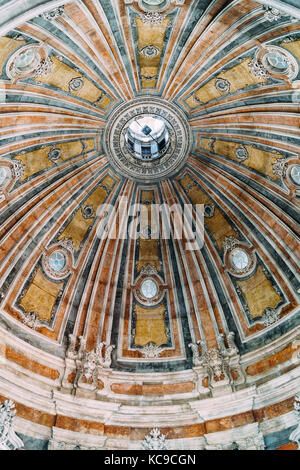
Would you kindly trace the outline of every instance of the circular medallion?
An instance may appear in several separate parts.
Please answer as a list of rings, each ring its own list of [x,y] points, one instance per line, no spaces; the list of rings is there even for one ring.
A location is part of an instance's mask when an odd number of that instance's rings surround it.
[[[192,141],[191,129],[183,112],[176,105],[152,96],[135,99],[118,107],[109,118],[104,134],[104,145],[106,154],[115,170],[122,175],[141,182],[154,182],[174,175],[181,169],[185,162],[191,149]],[[139,153],[132,143],[135,134],[137,122],[144,125],[139,127],[135,144],[141,137],[142,129],[146,130],[143,137],[148,141],[145,147],[149,147],[149,139],[151,140],[153,149],[150,144],[150,158],[142,158],[142,149]],[[147,136],[148,126],[151,131]],[[150,123],[151,117],[151,125],[147,125],[147,119]]]
[[[300,165],[294,165],[291,167],[290,176],[292,180],[295,185],[300,186]]]
[[[248,266],[249,262],[249,257],[246,251],[240,248],[236,248],[231,251],[230,256],[230,260],[233,266],[236,270],[242,270],[246,268]]]
[[[147,279],[143,281],[140,287],[140,290],[142,294],[146,299],[150,299],[154,298],[157,294],[158,292],[158,288],[156,283],[151,279]]]
[[[7,63],[6,68],[6,72],[9,78],[13,79],[16,78],[24,78],[30,75],[36,71],[40,64],[43,58],[42,56],[44,55],[42,49],[40,45],[28,45],[20,48],[11,56]]]

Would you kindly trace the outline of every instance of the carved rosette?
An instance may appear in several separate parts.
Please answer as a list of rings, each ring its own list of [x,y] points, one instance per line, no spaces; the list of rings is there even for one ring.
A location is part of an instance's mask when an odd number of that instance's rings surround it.
[[[155,46],[151,45],[147,45],[139,51],[142,55],[148,58],[150,58],[154,57],[160,53],[159,49]]]
[[[105,152],[108,157],[110,162],[117,172],[132,179],[143,182],[154,182],[173,175],[177,173],[183,166],[191,149],[192,141],[191,129],[185,116],[179,108],[173,104],[156,97],[152,97],[137,98],[119,106],[111,115],[107,124],[104,134],[104,144]],[[125,136],[128,125],[138,116],[149,115],[163,118],[166,123],[170,137],[170,144],[163,156],[155,161],[142,161],[138,160],[132,155],[127,146],[125,140]]]
[[[230,91],[231,84],[230,83],[228,80],[221,78],[217,78],[215,81],[215,86],[218,91],[222,93],[229,93]]]

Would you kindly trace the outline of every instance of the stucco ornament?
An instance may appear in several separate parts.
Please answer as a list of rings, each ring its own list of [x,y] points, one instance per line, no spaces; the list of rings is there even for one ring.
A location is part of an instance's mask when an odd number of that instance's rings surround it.
[[[146,435],[144,440],[142,444],[143,449],[148,450],[168,450],[168,448],[165,435],[161,433],[159,429],[155,428],[151,431],[150,430],[150,435]]]
[[[144,56],[148,58],[150,58],[154,57],[158,55],[160,51],[159,50],[156,46],[150,45],[148,45],[146,46],[140,50],[140,53]]]
[[[165,18],[165,16],[157,12],[147,12],[146,14],[142,15],[142,21],[147,24],[153,25],[157,25],[162,23]]]
[[[262,321],[265,326],[269,326],[277,322],[280,318],[280,311],[276,310],[278,309],[271,308],[267,307],[269,308],[266,308],[262,317]]]
[[[296,442],[298,445],[298,450],[300,450],[300,393],[299,393],[295,396],[294,407],[295,413],[298,424],[297,428],[292,432],[289,438],[292,442]]]
[[[271,45],[263,45],[263,47],[257,50],[253,59],[249,64],[249,71],[255,76],[259,78],[268,78],[273,77],[281,79],[287,79],[291,82],[296,78],[299,72],[299,67],[298,62],[292,53],[283,47]]]
[[[270,7],[264,7],[265,10],[264,15],[264,19],[270,22],[278,21],[281,19],[289,17],[290,22],[294,22],[298,21],[297,18],[291,16],[287,13],[276,8]]]
[[[25,325],[34,330],[36,330],[42,326],[43,325],[41,321],[39,319],[35,312],[20,312],[21,318],[22,316],[22,321]]]
[[[44,12],[40,15],[43,19],[51,21],[55,20],[60,17],[64,14],[64,6],[60,6],[56,8],[55,9]]]
[[[3,404],[0,404],[0,450],[16,450],[20,448],[24,447],[22,440],[18,437],[13,428],[13,423],[14,417],[16,413],[15,406],[14,402],[10,400],[6,400]]]
[[[116,345],[108,345],[104,342],[102,342],[94,349],[90,351],[86,351],[86,339],[82,337],[79,337],[79,348],[76,353],[76,337],[73,335],[69,335],[69,345],[66,356],[75,360],[75,374],[76,376],[74,382],[75,387],[97,389],[97,381],[100,376],[103,369],[109,369],[112,361],[112,353]]]
[[[195,367],[195,371],[198,376],[198,391],[202,393],[207,393],[207,388],[212,391],[222,385],[222,381],[226,385],[233,386],[244,381],[244,376],[240,367],[238,350],[234,341],[234,332],[229,332],[226,337],[227,341],[227,347],[225,344],[225,337],[223,334],[219,334],[217,338],[218,347],[209,349],[205,341],[201,340],[189,344],[193,354],[193,363]],[[202,383],[205,378],[209,379],[207,387],[203,387]],[[231,373],[232,371],[236,372],[237,378],[234,380]]]
[[[154,358],[158,358],[162,352],[163,350],[164,349],[152,343],[149,343],[140,350],[143,355],[144,358],[148,358],[149,359]]]
[[[281,159],[277,159],[276,161],[272,166],[274,175],[275,175],[282,178],[286,176],[287,164],[285,159],[283,158],[279,158]]]

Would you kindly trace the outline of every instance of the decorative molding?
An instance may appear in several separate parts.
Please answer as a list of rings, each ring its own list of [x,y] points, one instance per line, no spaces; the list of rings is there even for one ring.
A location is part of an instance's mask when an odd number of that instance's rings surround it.
[[[25,171],[25,166],[22,161],[13,159],[15,160],[12,161],[12,168],[13,176],[16,181],[24,177]]]
[[[47,58],[41,60],[39,64],[36,68],[34,73],[35,77],[42,77],[49,74],[51,71],[53,64],[50,58],[47,57]]]
[[[223,249],[226,253],[226,251],[230,251],[234,249],[235,247],[239,245],[240,241],[233,236],[229,236],[231,237],[225,237],[223,244]]]
[[[7,400],[2,404],[0,404],[0,450],[16,450],[24,447],[24,444],[20,438],[18,437],[13,428],[13,423],[16,412],[14,402],[11,400]]]
[[[142,444],[143,449],[148,450],[168,450],[168,446],[166,440],[166,436],[163,434],[161,434],[160,430],[156,428],[155,428],[151,431],[150,431],[149,435],[146,435],[144,440]]]
[[[158,273],[156,267],[149,264],[145,265],[147,266],[142,266],[140,273],[141,274],[147,276],[151,276],[159,274]]]
[[[112,359],[112,353],[115,348],[115,345],[108,345],[104,342],[102,342],[94,349],[90,351],[86,351],[86,338],[79,336],[77,341],[76,335],[70,334],[68,338],[68,346],[66,351],[65,368],[65,372],[63,380],[63,386],[67,388],[78,388],[94,390],[98,389],[98,379],[102,380],[104,384],[104,388],[105,392],[110,391],[110,384],[106,377],[103,378],[104,371],[110,370]],[[71,385],[68,381],[68,377],[72,373],[74,377]]]
[[[290,14],[276,8],[265,6],[264,7],[264,11],[265,9],[264,15],[264,19],[270,22],[277,21],[284,18],[288,18],[291,22],[296,22],[299,20],[298,19],[290,15]]]
[[[258,60],[254,58],[249,64],[249,69],[252,74],[253,75],[258,78],[268,78],[271,76],[270,75],[268,71],[264,65]]]

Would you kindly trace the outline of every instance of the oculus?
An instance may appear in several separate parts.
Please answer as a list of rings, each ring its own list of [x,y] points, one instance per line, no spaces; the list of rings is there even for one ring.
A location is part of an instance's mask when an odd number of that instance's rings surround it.
[[[72,270],[73,258],[73,253],[71,245],[67,240],[63,240],[58,244],[54,245],[46,250],[42,258],[42,265],[45,272],[51,279],[57,280],[61,280],[66,278],[70,274]]]
[[[143,160],[153,160],[161,157],[165,152],[169,144],[169,134],[165,120],[159,117],[149,115],[135,119],[129,124],[125,135],[125,139],[129,150],[135,158]]]
[[[183,166],[191,149],[192,141],[191,129],[184,113],[174,104],[157,97],[149,96],[134,99],[127,103],[121,104],[110,116],[104,132],[104,150],[111,164],[118,173],[137,181],[146,182],[154,182],[175,175]]]
[[[47,56],[46,50],[39,45],[27,45],[18,49],[10,58],[7,63],[6,68],[6,73],[9,78],[13,80],[23,78],[28,78],[33,76],[38,77],[45,75],[50,72],[52,66],[52,62]]]
[[[66,258],[63,252],[59,250],[56,250],[50,255],[49,260],[49,265],[53,271],[58,272],[62,270],[66,265]]]
[[[252,74],[260,78],[268,78],[271,76],[277,78],[281,78],[287,77],[291,81],[295,79],[299,72],[299,68],[297,60],[290,52],[283,48],[278,46],[272,46],[264,45],[263,48],[257,51],[254,58],[249,65],[250,70]]]

